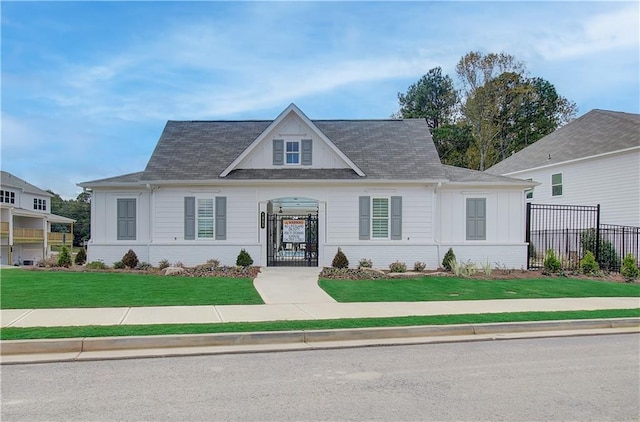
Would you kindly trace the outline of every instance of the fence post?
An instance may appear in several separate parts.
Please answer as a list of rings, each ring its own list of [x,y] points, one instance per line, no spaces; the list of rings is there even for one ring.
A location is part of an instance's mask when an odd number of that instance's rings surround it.
[[[525,239],[526,244],[527,242],[526,254],[527,270],[531,269],[530,268],[530,264],[531,238],[531,202],[526,202],[526,220],[525,224],[526,226]]]
[[[596,222],[595,243],[595,254],[596,262],[600,263],[600,208],[600,204],[597,204]]]

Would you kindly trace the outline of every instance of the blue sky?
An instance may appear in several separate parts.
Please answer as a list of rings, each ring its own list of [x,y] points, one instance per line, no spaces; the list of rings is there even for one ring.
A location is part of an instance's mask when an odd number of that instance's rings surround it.
[[[640,113],[640,63],[639,2],[175,2],[1,2],[1,143],[1,169],[69,199],[81,192],[76,183],[143,170],[167,120],[218,120],[273,119],[293,101],[312,119],[387,118],[398,109],[397,95],[436,65],[455,79],[455,64],[469,51],[510,53],[526,63],[530,75],[542,77],[553,83],[560,94],[578,103],[579,116],[594,108]]]

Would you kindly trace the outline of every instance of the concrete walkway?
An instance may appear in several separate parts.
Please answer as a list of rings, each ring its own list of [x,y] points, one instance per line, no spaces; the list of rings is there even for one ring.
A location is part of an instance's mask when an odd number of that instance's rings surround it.
[[[321,269],[317,267],[263,267],[254,282],[254,286],[266,304],[316,303],[333,303],[337,302],[318,286],[318,277]]]

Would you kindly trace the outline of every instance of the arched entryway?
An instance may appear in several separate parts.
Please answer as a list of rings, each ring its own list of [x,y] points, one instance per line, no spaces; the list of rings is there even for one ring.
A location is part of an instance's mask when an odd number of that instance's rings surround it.
[[[267,205],[267,266],[295,266],[314,267],[318,266],[318,201],[313,199],[300,197],[284,197],[270,200]]]

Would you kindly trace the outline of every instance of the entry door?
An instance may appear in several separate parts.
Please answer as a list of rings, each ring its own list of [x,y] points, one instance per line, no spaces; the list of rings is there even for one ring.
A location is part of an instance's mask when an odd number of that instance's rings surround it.
[[[267,235],[268,235],[267,266],[277,266],[312,267],[318,266],[318,216],[311,214],[306,216],[296,215],[268,214]]]

